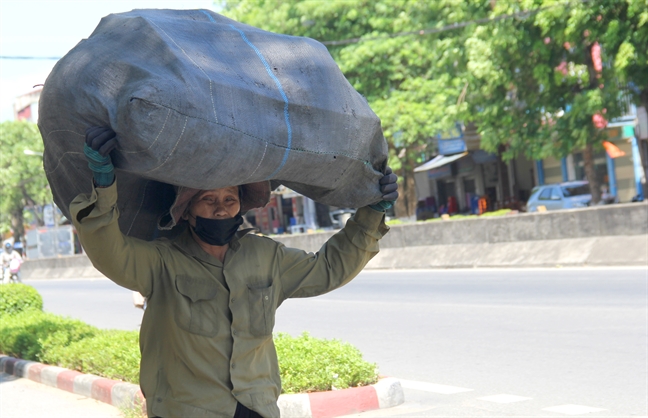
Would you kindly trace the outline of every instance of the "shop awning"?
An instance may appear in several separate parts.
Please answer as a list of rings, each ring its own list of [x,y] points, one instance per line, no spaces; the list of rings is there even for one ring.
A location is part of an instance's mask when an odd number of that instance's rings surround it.
[[[414,172],[421,172],[426,171],[440,167],[450,163],[459,159],[469,154],[466,152],[462,152],[464,153],[449,155],[439,155],[434,158],[433,159],[414,169]]]
[[[621,150],[615,145],[612,143],[608,141],[603,141],[603,145],[609,157],[613,159],[618,157],[625,156],[625,152]]]

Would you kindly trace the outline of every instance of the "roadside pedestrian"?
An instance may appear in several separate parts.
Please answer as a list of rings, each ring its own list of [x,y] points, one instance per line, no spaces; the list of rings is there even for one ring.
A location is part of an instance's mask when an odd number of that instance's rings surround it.
[[[0,279],[3,283],[10,283],[13,275],[17,282],[21,282],[20,269],[23,259],[19,252],[14,249],[14,244],[10,241],[6,241],[4,244],[4,249],[0,256],[0,263],[2,267],[2,276]]]
[[[140,332],[141,367],[140,385],[147,402],[147,415],[162,417],[279,417],[277,400],[281,391],[278,363],[272,337],[276,309],[288,298],[317,296],[343,286],[355,277],[379,250],[378,242],[388,231],[384,212],[398,196],[396,178],[389,168],[380,182],[384,200],[374,205],[358,209],[354,217],[315,254],[289,248],[271,239],[239,230],[243,213],[256,203],[259,195],[270,191],[268,182],[200,191],[188,200],[181,214],[186,228],[176,239],[148,242],[123,235],[118,227],[117,188],[110,153],[117,145],[117,135],[109,128],[95,127],[87,130],[84,150],[93,174],[93,189],[90,195],[80,194],[70,205],[70,212],[84,249],[95,267],[119,285],[140,293],[148,300]]]

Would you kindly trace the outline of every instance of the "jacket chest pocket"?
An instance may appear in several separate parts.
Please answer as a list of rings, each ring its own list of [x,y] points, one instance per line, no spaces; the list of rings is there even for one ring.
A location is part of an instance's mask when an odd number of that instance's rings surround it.
[[[216,305],[217,288],[217,284],[211,280],[207,279],[184,276],[176,276],[176,288],[179,293],[176,304],[177,308],[174,316],[178,326],[188,332],[208,337],[214,337],[218,331],[218,313]]]
[[[250,310],[250,331],[252,335],[259,337],[267,336],[271,335],[275,322],[275,312],[273,292],[273,285],[266,287],[260,288],[248,286],[248,299]]]

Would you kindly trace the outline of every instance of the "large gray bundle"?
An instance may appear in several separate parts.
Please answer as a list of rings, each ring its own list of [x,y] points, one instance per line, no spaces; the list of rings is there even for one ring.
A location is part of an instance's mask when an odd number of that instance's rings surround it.
[[[206,10],[136,10],[131,12],[111,15],[103,19],[90,37],[82,41],[59,61],[46,81],[40,100],[39,126],[45,145],[44,166],[57,203],[66,214],[70,202],[79,192],[90,192],[91,175],[82,152],[85,129],[90,126],[111,126],[118,134],[119,146],[111,155],[116,166],[119,189],[120,226],[124,233],[146,239],[155,238],[158,218],[169,209],[175,197],[174,186],[207,189],[271,180],[273,185],[281,183],[317,201],[334,206],[359,207],[380,200],[378,181],[387,161],[387,149],[378,118],[344,77],[324,46],[311,39],[275,34],[242,24]]]

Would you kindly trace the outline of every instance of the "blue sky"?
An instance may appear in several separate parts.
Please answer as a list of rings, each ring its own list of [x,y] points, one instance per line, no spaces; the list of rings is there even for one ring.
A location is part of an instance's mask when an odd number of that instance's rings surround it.
[[[64,55],[82,39],[87,38],[98,24],[101,18],[109,14],[145,8],[190,9],[207,9],[216,10],[212,0],[46,0],[0,0],[0,56],[11,56],[59,57]],[[13,101],[16,96],[32,91],[34,85],[44,83],[56,60],[11,60],[1,59],[0,64],[0,122],[13,119]]]

